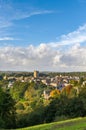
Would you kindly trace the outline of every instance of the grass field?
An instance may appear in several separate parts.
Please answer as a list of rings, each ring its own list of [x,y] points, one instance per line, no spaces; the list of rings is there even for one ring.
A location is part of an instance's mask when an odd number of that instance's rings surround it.
[[[64,121],[56,122],[52,123],[44,124],[39,125],[30,127],[17,129],[18,130],[86,130],[86,117],[84,118],[78,118]]]

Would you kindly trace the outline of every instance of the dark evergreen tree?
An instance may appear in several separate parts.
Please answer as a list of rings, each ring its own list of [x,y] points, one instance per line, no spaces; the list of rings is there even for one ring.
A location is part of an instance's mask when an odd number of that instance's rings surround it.
[[[5,128],[10,129],[11,128],[15,128],[16,124],[16,119],[15,106],[14,108],[15,103],[10,94],[9,95],[9,91],[3,91],[0,87],[0,128]]]

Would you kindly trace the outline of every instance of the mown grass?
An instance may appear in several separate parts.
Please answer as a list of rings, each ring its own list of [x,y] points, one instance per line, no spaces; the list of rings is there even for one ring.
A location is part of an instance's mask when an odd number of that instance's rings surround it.
[[[78,118],[64,121],[56,122],[52,123],[44,124],[39,125],[30,127],[17,129],[18,130],[86,130],[86,117],[84,118]]]

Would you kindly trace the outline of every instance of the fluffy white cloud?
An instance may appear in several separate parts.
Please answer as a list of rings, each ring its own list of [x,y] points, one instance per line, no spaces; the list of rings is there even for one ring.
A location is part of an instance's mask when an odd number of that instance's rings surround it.
[[[74,45],[78,43],[82,43],[86,42],[86,24],[82,26],[81,26],[75,31],[68,33],[67,35],[63,35],[60,37],[58,42],[52,42],[48,44],[51,44],[52,47],[57,47],[69,45],[70,47],[70,45]],[[57,37],[57,39],[58,39],[58,38]]]
[[[49,45],[43,44],[41,44],[37,47],[32,46],[32,45],[27,48],[9,47],[0,48],[0,69],[11,70],[26,70],[33,71],[35,69],[44,70],[61,71],[79,71],[86,70],[86,49],[85,47],[77,46],[76,45],[71,48],[68,50],[64,52],[58,50],[52,49]]]
[[[73,45],[75,46],[71,46],[73,47],[71,48],[64,53],[61,53],[60,60],[60,62],[61,66],[62,64],[66,66],[64,67],[76,67],[83,66],[81,67],[86,69],[86,47],[82,47],[77,45]],[[57,63],[58,65],[58,61],[57,59]]]
[[[85,25],[81,27],[75,31],[63,36],[61,36],[61,39],[56,44],[55,42],[51,43],[40,43],[38,46],[30,45],[29,46],[24,48],[22,47],[14,47],[10,46],[0,47],[0,69],[3,70],[24,70],[33,71],[34,69],[52,71],[86,71],[86,48],[85,44],[86,40],[86,25]],[[84,42],[84,46],[83,44]]]

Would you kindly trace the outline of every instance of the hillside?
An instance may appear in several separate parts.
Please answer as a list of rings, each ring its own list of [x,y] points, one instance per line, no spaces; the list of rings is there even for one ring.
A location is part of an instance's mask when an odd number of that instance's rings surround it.
[[[47,124],[39,125],[31,127],[24,128],[18,129],[16,130],[86,130],[86,117],[84,118],[77,118],[69,120],[57,122]]]

